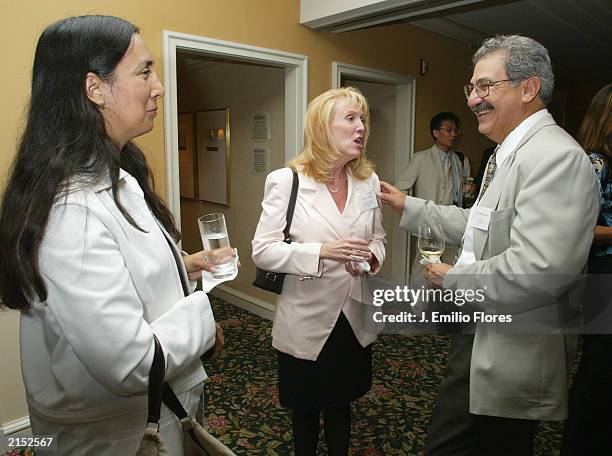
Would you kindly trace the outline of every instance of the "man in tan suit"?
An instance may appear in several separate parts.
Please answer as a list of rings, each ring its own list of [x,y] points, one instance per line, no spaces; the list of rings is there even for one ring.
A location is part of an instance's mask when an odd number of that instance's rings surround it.
[[[465,87],[468,104],[477,117],[480,132],[500,145],[489,161],[478,199],[470,210],[440,205],[404,195],[401,191],[383,182],[381,198],[402,216],[400,226],[412,232],[426,219],[442,223],[448,241],[464,244],[456,265],[436,264],[426,266],[426,277],[435,285],[450,289],[486,289],[486,300],[477,309],[490,313],[501,312],[520,317],[542,311],[560,314],[562,302],[545,309],[534,297],[538,291],[553,297],[561,289],[553,278],[563,275],[568,278],[564,286],[584,270],[598,213],[598,184],[587,156],[581,148],[554,120],[546,109],[551,97],[554,80],[548,51],[539,43],[529,38],[514,35],[489,38],[472,58],[475,65],[471,81]],[[427,456],[457,456],[468,455],[525,456],[533,454],[533,437],[539,420],[564,420],[567,416],[567,375],[575,350],[575,337],[567,334],[562,325],[554,333],[509,334],[490,324],[476,323],[475,335],[456,335],[446,375],[441,385],[425,452]]]
[[[433,147],[415,153],[407,168],[403,171],[396,183],[396,187],[403,191],[413,190],[413,196],[443,205],[451,205],[462,206],[462,178],[470,176],[470,165],[466,156],[461,157],[453,150],[460,134],[460,120],[453,112],[440,112],[433,116],[430,122],[430,132],[434,142]],[[414,259],[411,270],[411,286],[419,286],[423,281],[424,266],[420,264],[421,256],[417,254]],[[453,263],[459,246],[450,244],[446,246],[441,258],[442,263]]]
[[[413,196],[434,201],[438,204],[447,205],[455,204],[461,207],[462,199],[462,178],[470,176],[470,164],[467,157],[458,155],[454,149],[460,133],[460,122],[457,116],[451,112],[441,112],[433,116],[430,122],[430,132],[434,141],[434,145],[428,149],[416,152],[409,165],[402,173],[396,183],[396,187],[403,191],[413,190]]]

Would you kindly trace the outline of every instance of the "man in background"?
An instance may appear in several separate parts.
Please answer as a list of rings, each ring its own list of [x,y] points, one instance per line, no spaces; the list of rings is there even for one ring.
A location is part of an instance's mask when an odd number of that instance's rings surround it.
[[[409,165],[402,173],[396,183],[396,187],[405,192],[413,190],[413,196],[423,199],[432,201],[437,204],[462,206],[463,190],[463,182],[465,178],[470,176],[470,164],[467,158],[461,152],[457,153],[454,149],[461,133],[459,119],[453,112],[440,112],[433,116],[430,122],[430,133],[434,141],[433,147],[415,153]],[[446,263],[453,263],[457,252],[458,245],[447,245],[440,261]],[[412,277],[421,278],[423,271],[423,266],[419,263],[420,259],[417,254],[411,270]]]

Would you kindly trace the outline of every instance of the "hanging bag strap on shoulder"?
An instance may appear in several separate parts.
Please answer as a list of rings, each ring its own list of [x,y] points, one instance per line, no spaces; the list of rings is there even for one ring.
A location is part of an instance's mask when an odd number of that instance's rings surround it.
[[[284,242],[289,243],[291,242],[289,235],[296,203],[299,180],[299,178],[297,173],[294,169],[293,173],[293,177],[292,188],[289,201],[288,206],[286,217],[286,225],[283,231],[284,237]]]
[[[256,276],[253,285],[264,290],[279,294],[283,293],[282,292],[284,280],[286,274],[281,272],[272,272],[256,267]],[[298,173],[293,169],[293,179],[291,192],[286,214],[286,225],[283,231],[283,241],[289,244],[292,242],[289,234],[292,222],[297,196],[299,184],[299,180]]]

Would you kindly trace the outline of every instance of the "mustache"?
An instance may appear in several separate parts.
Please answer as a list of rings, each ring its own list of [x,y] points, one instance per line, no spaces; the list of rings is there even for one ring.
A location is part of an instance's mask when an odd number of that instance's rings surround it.
[[[493,105],[486,101],[482,101],[482,102],[478,104],[471,108],[471,109],[474,113],[478,113],[482,111],[490,110],[494,109]]]

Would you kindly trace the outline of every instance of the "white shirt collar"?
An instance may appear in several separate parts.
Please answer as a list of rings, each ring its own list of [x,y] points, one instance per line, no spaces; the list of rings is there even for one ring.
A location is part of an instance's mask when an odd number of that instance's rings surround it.
[[[112,185],[110,177],[107,173],[98,179],[96,183],[92,186],[92,190],[95,192],[103,191],[109,189]],[[121,168],[119,170],[118,182],[127,178],[134,178],[130,174]]]
[[[452,150],[448,149],[450,150],[447,152],[444,151],[435,144],[434,145],[434,146],[437,151],[439,155],[441,160],[451,159],[450,158]]]
[[[531,127],[541,119],[550,113],[548,111],[546,108],[540,110],[524,119],[519,125],[512,130],[499,146],[496,155],[496,161],[497,169],[501,168],[506,158],[514,151]]]

